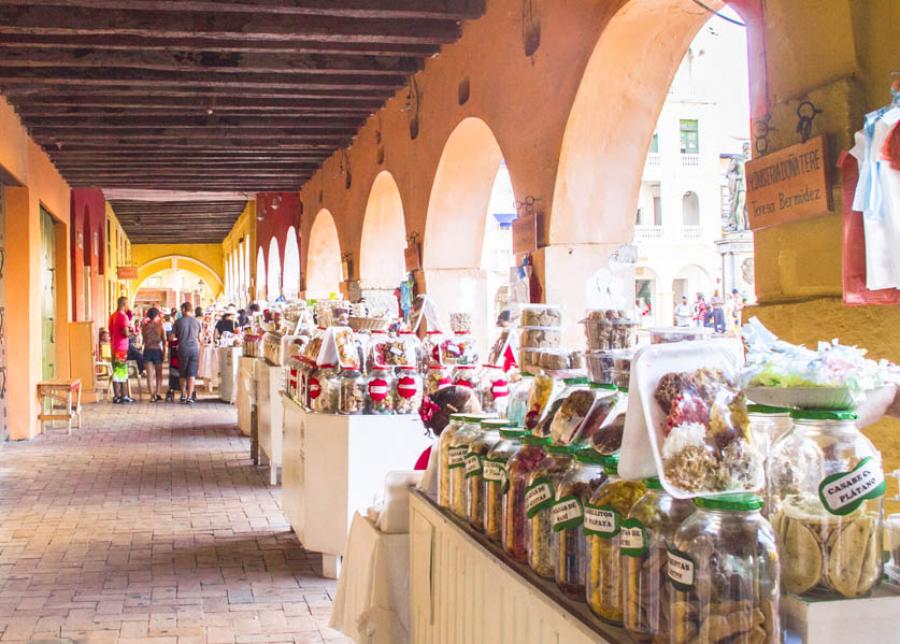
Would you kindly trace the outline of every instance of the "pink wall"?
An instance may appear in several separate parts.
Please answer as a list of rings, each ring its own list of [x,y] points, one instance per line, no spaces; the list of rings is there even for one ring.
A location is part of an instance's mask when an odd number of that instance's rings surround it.
[[[268,267],[268,256],[271,240],[273,236],[277,241],[281,266],[283,272],[288,228],[293,226],[299,235],[301,217],[298,194],[289,192],[279,192],[275,193],[258,193],[256,209],[257,216],[256,229],[256,242],[257,246],[251,258],[254,268],[259,248],[263,253]],[[278,207],[274,208],[276,202]],[[280,197],[280,201],[275,197]]]
[[[102,272],[105,266],[106,237],[105,230],[105,201],[102,191],[96,188],[78,188],[71,191],[71,215],[70,240],[71,252],[73,319],[80,321],[91,319],[99,326],[104,326],[105,292]],[[83,275],[85,266],[91,267],[91,302],[89,311],[84,310],[83,298],[84,282]]]

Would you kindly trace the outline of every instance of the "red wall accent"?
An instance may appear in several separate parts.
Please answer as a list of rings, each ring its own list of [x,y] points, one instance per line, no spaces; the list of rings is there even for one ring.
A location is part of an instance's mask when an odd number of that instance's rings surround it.
[[[273,237],[277,240],[280,261],[283,274],[287,234],[289,228],[293,226],[297,232],[299,245],[299,234],[301,219],[298,194],[289,192],[268,192],[257,194],[256,208],[257,218],[257,249],[251,258],[254,268],[258,251],[261,247],[268,267],[268,255],[270,243]],[[280,202],[275,198],[280,196]],[[274,207],[277,201],[277,208]]]
[[[105,287],[103,273],[105,262],[106,241],[105,236],[105,201],[102,191],[96,188],[76,188],[71,191],[71,216],[70,231],[73,319],[77,321],[92,319],[98,326],[105,326]],[[83,303],[84,269],[88,264],[91,268],[91,298],[90,311],[86,311]],[[79,249],[79,238],[84,247]]]

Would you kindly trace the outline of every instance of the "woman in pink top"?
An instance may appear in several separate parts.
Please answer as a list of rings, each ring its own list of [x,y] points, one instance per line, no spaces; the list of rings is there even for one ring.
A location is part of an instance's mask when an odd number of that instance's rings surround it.
[[[121,296],[117,301],[117,310],[110,316],[108,324],[112,356],[112,367],[113,373],[112,378],[114,393],[113,404],[131,403],[135,401],[128,395],[127,388],[128,375],[127,364],[127,358],[129,342],[129,321],[125,311],[127,307],[127,298]]]

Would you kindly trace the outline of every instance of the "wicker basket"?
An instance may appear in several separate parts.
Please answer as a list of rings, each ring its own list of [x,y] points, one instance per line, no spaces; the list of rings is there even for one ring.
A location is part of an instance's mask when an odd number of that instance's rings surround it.
[[[349,316],[349,326],[356,332],[382,330],[388,326],[389,320],[386,318],[372,317]]]

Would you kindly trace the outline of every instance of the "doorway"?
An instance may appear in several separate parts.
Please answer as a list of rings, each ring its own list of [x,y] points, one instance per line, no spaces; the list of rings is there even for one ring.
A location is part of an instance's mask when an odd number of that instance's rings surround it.
[[[41,271],[41,312],[42,334],[42,380],[48,380],[54,378],[56,373],[55,363],[56,347],[55,330],[56,304],[56,236],[55,223],[51,215],[41,207],[41,253],[40,257]]]

